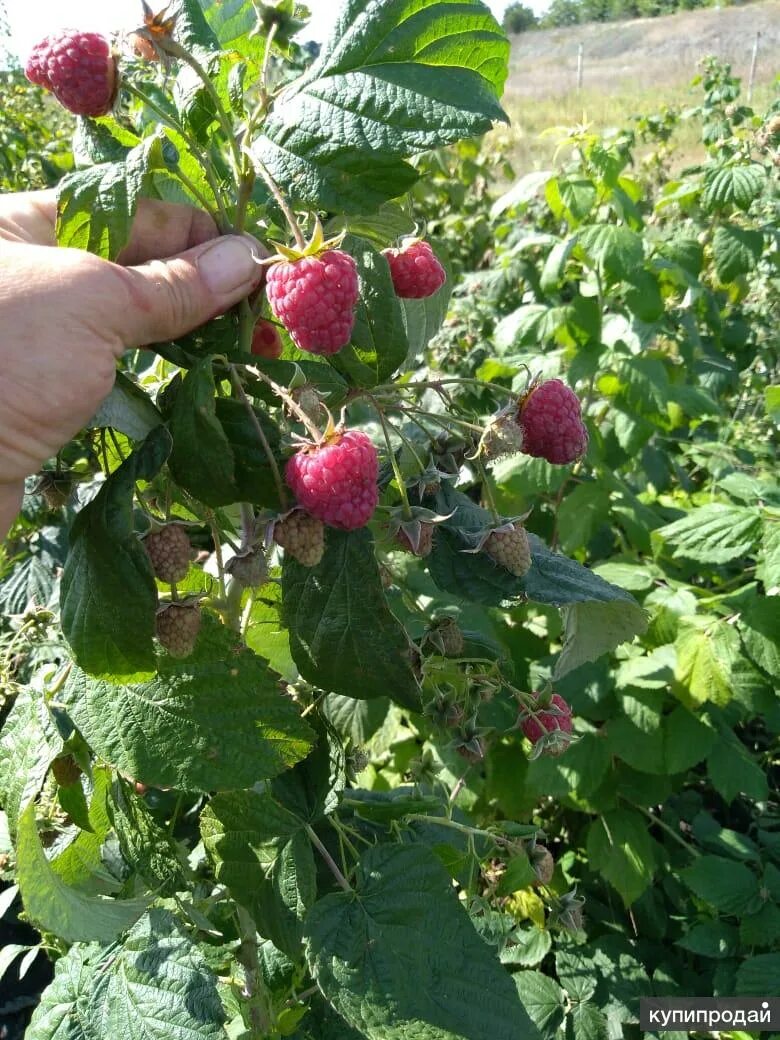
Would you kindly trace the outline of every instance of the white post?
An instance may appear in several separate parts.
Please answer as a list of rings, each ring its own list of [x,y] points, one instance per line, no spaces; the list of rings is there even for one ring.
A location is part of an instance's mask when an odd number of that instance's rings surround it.
[[[759,44],[761,33],[757,30],[753,46],[747,94],[747,100],[749,104],[752,100],[756,72]]]
[[[578,91],[582,89],[583,83],[583,66],[584,46],[582,42],[578,46],[577,71],[577,87]]]

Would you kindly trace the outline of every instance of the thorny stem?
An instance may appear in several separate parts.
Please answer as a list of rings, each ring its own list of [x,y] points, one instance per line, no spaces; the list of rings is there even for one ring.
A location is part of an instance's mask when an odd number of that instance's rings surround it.
[[[229,367],[231,381],[236,395],[246,409],[252,425],[267,457],[278,493],[282,509],[287,510],[287,496],[278,466],[269,443],[250,401],[242,385],[235,367],[232,363]]]
[[[257,158],[253,156],[253,162],[283,213],[294,236],[297,248],[302,251],[306,249],[306,241],[299,223],[290,205],[282,193],[266,166]]]
[[[262,1040],[269,1035],[272,1025],[268,996],[259,962],[255,924],[249,914],[242,906],[236,905],[240,939],[237,958],[244,968],[245,975],[244,986],[244,996],[248,1004],[252,1040]]]
[[[461,824],[446,817],[434,817],[421,814],[409,814],[404,818],[408,821],[424,822],[430,824],[441,825],[453,829],[470,836],[477,836],[486,838],[503,847],[509,847],[513,843],[508,839],[490,831]]]
[[[285,1004],[285,1007],[290,1007],[294,1005],[305,1001],[319,992],[319,988],[317,985],[313,985],[294,997],[289,999]]]
[[[493,518],[496,522],[501,519],[501,515],[497,509],[490,478],[481,459],[477,458],[473,462],[475,468],[480,476],[483,492]]]
[[[258,368],[246,366],[249,372],[267,384],[273,391],[285,404],[290,412],[296,416],[305,427],[316,443],[322,439],[321,433],[305,412],[288,392]]]
[[[410,405],[398,405],[398,410],[405,413],[414,413],[430,419],[450,432],[452,432],[450,423],[481,433],[483,432],[483,428],[471,422],[450,416],[444,417],[437,413],[429,412]]]
[[[514,399],[518,397],[518,392],[498,384],[473,378],[465,378],[448,377],[444,378],[426,381],[413,381],[396,386],[392,384],[376,387],[374,392],[382,392],[382,390],[400,390],[404,391],[421,389],[425,390],[430,389],[436,390],[442,386],[452,384],[471,385],[478,389],[490,389]]]
[[[317,849],[341,888],[345,891],[352,893],[352,889],[347,880],[335,862],[327,849],[311,826],[312,825],[306,824],[306,831],[312,843]]]

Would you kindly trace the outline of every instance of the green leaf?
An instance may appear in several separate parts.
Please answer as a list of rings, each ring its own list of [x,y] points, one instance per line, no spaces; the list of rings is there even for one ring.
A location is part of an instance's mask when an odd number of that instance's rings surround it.
[[[107,795],[107,811],[117,836],[123,857],[129,866],[160,896],[171,896],[186,888],[185,874],[179,856],[179,849],[176,842],[158,825],[143,799],[131,793],[130,786],[118,778]]]
[[[655,852],[654,843],[648,834],[646,820],[639,813],[629,810],[612,810],[596,820],[589,828],[587,844],[588,855],[592,868],[607,880],[618,892],[626,906],[630,906],[650,886],[655,870]]]
[[[44,705],[40,696],[35,696],[29,688],[23,688],[18,693],[12,707],[3,722],[0,738],[0,802],[7,817],[10,834],[15,833],[19,815],[37,795],[41,788],[51,763],[60,751],[61,744],[49,726],[44,726]]]
[[[44,989],[25,1034],[25,1040],[85,1040],[88,1036],[88,1020],[87,995],[103,953],[98,946],[73,945],[66,954],[56,961],[53,981]]]
[[[87,428],[102,428],[109,427],[123,433],[132,440],[139,441],[145,439],[152,430],[161,424],[163,420],[161,415],[147,394],[120,371],[117,371],[115,384],[110,395],[104,401],[91,421],[87,424]]]
[[[680,871],[680,877],[697,897],[724,913],[739,915],[754,913],[759,910],[761,903],[758,878],[746,865],[724,857],[712,855],[704,855],[695,860],[692,865]]]
[[[147,1040],[151,1037],[174,1036],[178,1040],[224,1040],[223,1024],[225,1017],[215,978],[198,948],[179,928],[173,916],[163,909],[152,909],[135,926],[118,949],[114,948],[96,973],[86,1008],[90,1037],[121,1037],[125,1040]]]
[[[765,997],[780,992],[780,953],[768,953],[751,957],[743,961],[738,970],[734,990],[736,996],[752,996]]]
[[[251,609],[245,635],[247,646],[257,654],[268,661],[272,669],[288,681],[294,683],[298,678],[298,671],[291,654],[289,633],[281,623],[282,591],[279,583],[263,585],[262,591],[256,594]]]
[[[763,517],[761,532],[761,546],[757,571],[757,576],[762,582],[767,593],[771,590],[780,588],[780,515],[768,514]]]
[[[701,722],[697,716],[680,705],[664,719],[666,773],[670,775],[688,770],[707,756],[717,738],[716,732],[710,727]]]
[[[760,536],[761,526],[761,512],[757,509],[719,503],[714,503],[693,510],[684,517],[653,532],[653,539],[657,539],[672,548],[671,559],[684,559],[702,563],[721,564],[730,562],[753,552]]]
[[[402,160],[416,153],[485,133],[495,120],[506,119],[498,103],[507,71],[508,41],[488,9],[477,0],[463,0],[455,6],[443,0],[388,0],[379,8],[362,0],[344,0],[318,59],[309,70],[280,96],[252,150],[278,182],[298,200],[332,212],[367,212],[385,200],[403,195],[417,176]]]
[[[57,212],[56,233],[59,246],[87,250],[106,259],[115,260],[129,240],[137,205],[151,170],[163,164],[161,140],[155,136],[147,139],[131,150],[124,161],[105,163],[69,174],[58,183],[57,190]]]
[[[221,504],[229,505],[238,500],[247,501],[276,510],[280,508],[279,494],[266,450],[244,403],[226,398],[217,398],[215,411],[216,417],[228,440],[235,463],[235,480],[231,497]],[[279,454],[280,437],[279,429],[263,408],[253,407],[253,412],[280,469],[283,469],[283,462]]]
[[[721,959],[734,956],[738,953],[739,938],[737,930],[734,926],[719,920],[713,920],[694,924],[677,943],[676,945],[700,956]]]
[[[722,283],[732,282],[741,275],[745,275],[754,269],[763,249],[763,236],[760,231],[749,229],[726,223],[720,225],[715,229],[712,246],[717,276]]]
[[[772,419],[775,423],[780,423],[780,385],[773,385],[764,387],[764,394],[765,410],[768,417]]]
[[[172,0],[167,9],[167,14],[176,18],[176,40],[184,47],[197,53],[206,54],[220,50],[220,42],[205,17],[202,4],[197,0]]]
[[[739,795],[743,795],[755,801],[765,801],[769,795],[766,773],[749,754],[742,743],[728,730],[718,741],[707,760],[707,771],[714,787],[727,803],[733,802]]]
[[[232,896],[251,913],[261,934],[266,935],[282,951],[294,957],[299,955],[303,920],[316,898],[316,874],[311,845],[305,831],[305,822],[282,805],[269,792],[240,791],[215,796],[201,815],[201,831],[205,846],[214,864],[217,880],[228,887]]]
[[[70,533],[71,546],[61,581],[60,603],[62,629],[78,665],[90,674],[123,676],[151,672],[154,667],[153,641],[157,592],[151,565],[146,552],[135,533],[133,519],[133,499],[136,480],[150,480],[159,471],[170,450],[170,436],[163,427],[157,427],[146,440],[105,482],[98,494],[77,516]]]
[[[534,535],[529,536],[532,553],[532,567],[521,580],[495,563],[485,553],[473,554],[465,552],[470,546],[463,533],[477,532],[493,523],[492,516],[473,502],[468,496],[443,484],[436,498],[435,511],[442,515],[454,514],[438,526],[432,554],[428,559],[429,573],[438,587],[458,597],[478,603],[497,606],[525,595],[536,601],[555,606],[576,603],[621,601],[625,605],[639,609],[630,594],[607,582],[575,561],[551,551]]]
[[[102,867],[101,850],[111,826],[106,809],[106,796],[110,783],[110,772],[104,768],[93,768],[93,788],[88,815],[89,830],[82,829],[74,840],[58,855],[50,861],[53,870],[69,886],[90,891],[98,891],[109,892],[116,889],[115,879],[110,878],[108,886],[103,885],[105,873]]]
[[[92,941],[109,942],[133,924],[146,908],[148,899],[116,900],[101,896],[83,894],[68,886],[55,871],[45,855],[38,836],[34,805],[30,804],[19,819],[17,851],[17,877],[26,913],[38,929],[52,932],[67,942]]]
[[[725,621],[696,617],[680,619],[676,643],[677,657],[676,677],[687,689],[692,702],[698,706],[709,700],[716,704],[725,705],[731,700],[734,691],[731,676],[732,665],[739,656],[740,646],[739,636],[735,629]]]
[[[589,952],[580,947],[570,945],[566,946],[559,945],[555,953],[555,969],[561,984],[571,999],[576,1003],[583,1004],[593,997],[599,980],[598,973],[594,970],[594,966]]]
[[[419,709],[419,688],[411,666],[410,645],[405,631],[389,609],[383,591],[370,533],[366,529],[350,532],[327,529],[325,554],[318,567],[306,568],[286,553],[283,568],[283,617],[289,630],[292,654],[302,676],[321,689],[359,699],[390,696],[397,702],[413,709]]]
[[[444,285],[432,295],[422,300],[401,299],[402,315],[409,345],[409,359],[419,357],[443,325],[447,314],[453,286],[453,275],[447,270],[448,277]]]
[[[600,525],[606,521],[609,515],[610,492],[596,481],[580,484],[564,499],[558,511],[558,529],[562,548],[567,552],[572,552],[586,547]]]
[[[729,205],[733,205],[746,212],[754,199],[760,195],[765,181],[765,172],[763,167],[755,162],[715,167],[707,172],[704,179],[704,188],[701,198],[703,208],[709,213]]]
[[[520,999],[530,1017],[545,1040],[553,1040],[564,1018],[566,995],[556,982],[540,972],[525,970],[517,973],[514,977]]]
[[[75,669],[59,697],[92,749],[121,772],[156,787],[172,787],[194,791],[209,791],[248,787],[261,778],[273,776],[306,756],[312,742],[312,731],[300,717],[295,704],[280,692],[276,676],[268,670],[266,663],[241,645],[236,635],[205,614],[194,654],[185,660],[177,660],[160,650],[156,658],[156,675],[147,682],[120,684],[98,681]]]
[[[479,938],[454,891],[449,875],[432,852],[421,845],[375,847],[362,854],[353,892],[328,895],[313,906],[306,924],[306,950],[309,966],[322,992],[340,1015],[369,1040],[401,1040],[424,1035],[427,1040],[492,1040],[505,1034],[509,1022],[515,1035],[532,1038],[538,1034],[518,999],[513,981],[500,965],[490,948]]]
[[[369,242],[349,233],[345,238],[342,248],[356,260],[360,284],[360,297],[356,310],[355,324],[349,345],[329,359],[330,364],[355,385],[371,387],[383,382],[403,363],[409,351],[401,303],[394,290],[387,261]]]
[[[594,660],[646,631],[648,626],[647,614],[635,601],[616,598],[610,602],[576,602],[563,608],[564,622],[564,635],[563,646],[554,669],[554,678],[559,679],[585,663]]]
[[[574,1006],[566,1022],[566,1040],[607,1040],[608,1034],[608,1023],[604,1015],[595,1005],[587,1003],[581,1003]]]
[[[178,484],[206,505],[221,506],[238,500],[235,480],[236,460],[230,444],[216,413],[216,391],[211,357],[206,357],[194,366],[184,377],[176,392],[169,423],[173,444],[169,464],[172,473]]]
[[[777,631],[778,621],[778,603],[776,599],[754,596],[743,611],[738,626],[743,643],[751,659],[773,678],[780,680],[780,644]]]
[[[598,224],[581,228],[578,234],[578,246],[596,266],[599,271],[614,281],[621,281],[632,276],[643,263],[644,253],[642,239],[638,234],[627,227],[609,224]]]

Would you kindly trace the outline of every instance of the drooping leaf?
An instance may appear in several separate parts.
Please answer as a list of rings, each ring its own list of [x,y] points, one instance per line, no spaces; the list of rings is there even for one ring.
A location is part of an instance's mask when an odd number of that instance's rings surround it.
[[[140,447],[108,478],[95,498],[78,514],[71,531],[71,547],[62,578],[60,607],[62,629],[78,665],[90,674],[123,676],[151,672],[154,667],[153,641],[157,592],[151,565],[145,550],[135,533],[133,522],[133,499],[136,480],[151,479],[159,471],[170,450],[170,436],[163,427],[156,427]]]
[[[388,696],[407,707],[419,708],[419,688],[412,669],[408,637],[386,603],[370,534],[366,529],[344,532],[328,529],[324,557],[317,567],[307,569],[285,553],[283,569],[283,617],[289,630],[293,657],[303,677],[321,689],[360,699]]]
[[[360,858],[354,892],[328,895],[315,904],[306,920],[306,951],[310,969],[324,994],[341,1016],[369,1040],[408,1040],[413,1036],[424,1036],[429,1040],[490,1040],[505,1035],[509,1022],[514,1034],[531,1040],[539,1035],[519,1001],[514,984],[489,947],[479,937],[454,892],[449,875],[433,853],[420,844],[381,846],[369,850]]]
[[[18,881],[26,913],[39,929],[51,932],[68,942],[91,941],[109,942],[132,925],[144,911],[149,900],[142,898],[124,900],[112,899],[104,896],[84,894],[69,886],[55,871],[47,859],[38,836],[34,805],[30,804],[19,819],[18,830],[17,861]]]
[[[59,697],[92,749],[125,774],[153,786],[209,791],[248,787],[261,778],[273,776],[307,755],[314,735],[292,702],[280,692],[276,678],[263,660],[241,645],[236,636],[209,616],[205,616],[194,654],[185,660],[177,660],[160,650],[155,657],[156,673],[149,681],[122,684],[94,680],[80,670],[74,670]]]
[[[390,0],[379,8],[365,0],[345,0],[316,63],[278,99],[252,151],[283,187],[298,200],[335,212],[364,212],[404,193],[417,176],[402,160],[415,153],[487,132],[493,121],[506,118],[498,103],[507,71],[508,41],[487,8],[477,0],[464,0],[455,6],[442,0]]]

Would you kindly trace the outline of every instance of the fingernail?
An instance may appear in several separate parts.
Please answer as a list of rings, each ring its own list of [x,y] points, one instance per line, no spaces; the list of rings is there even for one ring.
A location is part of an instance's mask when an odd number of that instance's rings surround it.
[[[222,236],[200,254],[197,263],[202,279],[210,291],[216,294],[228,294],[259,279],[262,271],[255,261],[255,253],[251,240],[235,235]]]

